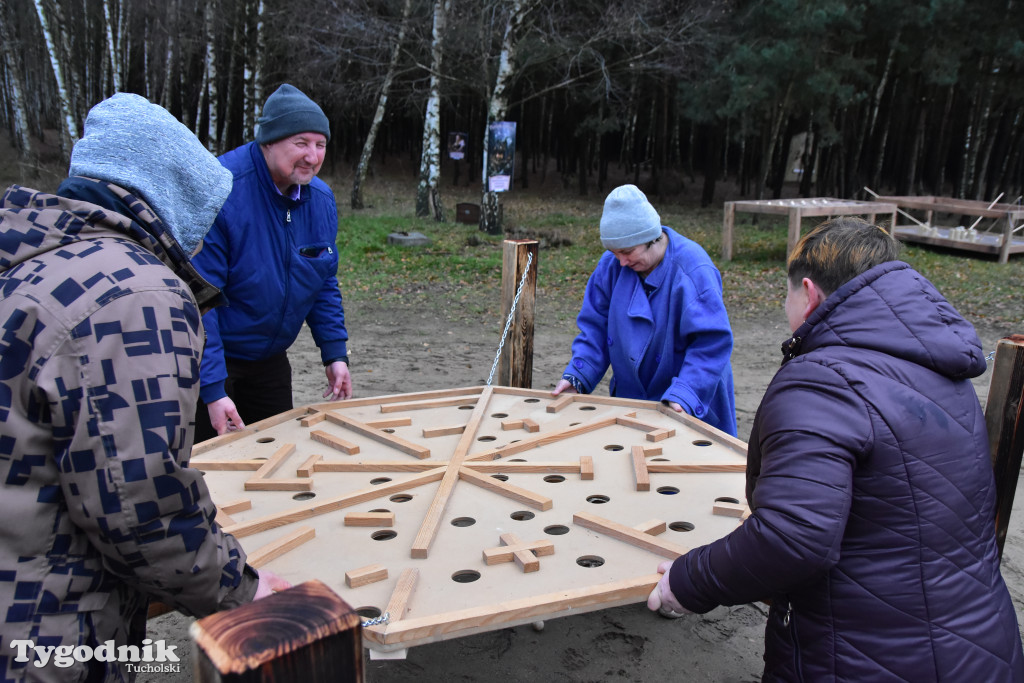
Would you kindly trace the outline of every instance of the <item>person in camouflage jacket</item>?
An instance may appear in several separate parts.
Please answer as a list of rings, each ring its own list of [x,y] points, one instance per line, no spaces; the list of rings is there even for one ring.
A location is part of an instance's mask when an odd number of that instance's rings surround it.
[[[148,601],[153,598],[197,617],[245,603],[267,590],[237,541],[216,526],[214,506],[199,471],[188,468],[203,341],[201,313],[217,301],[220,292],[201,279],[188,261],[230,190],[231,177],[182,124],[140,96],[120,94],[93,107],[72,156],[71,173],[54,196],[12,185],[0,201],[0,511],[5,519],[0,536],[0,680],[131,680],[134,676],[126,663],[83,656],[106,643],[115,647],[142,644]],[[61,664],[50,647],[79,648]]]

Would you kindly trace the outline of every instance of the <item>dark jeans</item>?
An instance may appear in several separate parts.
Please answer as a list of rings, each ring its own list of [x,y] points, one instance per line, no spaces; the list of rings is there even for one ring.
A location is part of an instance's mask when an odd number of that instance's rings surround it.
[[[227,395],[233,400],[243,422],[248,425],[291,409],[293,405],[292,396],[291,367],[285,352],[260,362],[225,358],[228,377],[225,384]],[[197,406],[196,419],[195,444],[217,435],[211,424],[206,404],[200,399]]]

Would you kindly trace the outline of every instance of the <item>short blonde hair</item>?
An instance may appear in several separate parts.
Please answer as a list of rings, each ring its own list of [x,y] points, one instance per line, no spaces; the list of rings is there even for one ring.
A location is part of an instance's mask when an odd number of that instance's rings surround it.
[[[789,257],[787,270],[790,281],[795,285],[805,277],[811,279],[827,296],[850,280],[880,263],[897,260],[902,245],[880,226],[875,225],[861,218],[844,216],[821,223],[801,239]]]

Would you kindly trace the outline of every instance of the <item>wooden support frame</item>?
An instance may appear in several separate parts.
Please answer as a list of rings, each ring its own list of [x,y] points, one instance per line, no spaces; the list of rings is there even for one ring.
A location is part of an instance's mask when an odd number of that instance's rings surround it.
[[[1013,335],[998,342],[992,370],[992,376],[985,413],[997,490],[996,531],[997,546],[1001,558],[1024,453],[1024,335]]]
[[[379,619],[362,630],[369,648],[383,656],[419,644],[556,616],[643,600],[657,581],[657,563],[736,528],[740,519],[711,514],[715,497],[739,498],[744,490],[745,444],[696,420],[655,403],[582,395],[552,398],[548,392],[506,387],[485,387],[317,404],[250,426],[247,438],[229,440],[192,458],[203,469],[214,500],[238,502],[241,485],[287,443],[297,447],[267,478],[289,477],[292,470],[314,482],[309,492],[251,492],[252,508],[232,513],[226,529],[236,534],[247,550],[280,547],[303,526],[315,529],[316,535],[269,560],[267,566],[295,584],[310,577],[328,581],[366,619]],[[313,430],[360,446],[356,457],[309,438]],[[413,457],[404,446],[430,444],[428,458]],[[650,490],[636,491],[636,473],[646,471]],[[489,564],[483,552],[507,560]],[[373,438],[371,429],[383,432],[389,438]],[[417,580],[431,590],[415,591]]]

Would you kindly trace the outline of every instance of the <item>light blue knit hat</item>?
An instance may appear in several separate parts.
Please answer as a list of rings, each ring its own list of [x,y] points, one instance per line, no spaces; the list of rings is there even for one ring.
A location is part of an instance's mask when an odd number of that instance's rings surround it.
[[[624,249],[640,245],[657,239],[662,233],[661,217],[647,199],[643,192],[633,185],[628,184],[615,188],[606,198],[600,224],[600,233],[603,246],[607,249]]]
[[[73,146],[68,175],[89,177],[118,185],[140,196],[158,215],[187,255],[191,255],[208,231],[232,188],[232,174],[203,146],[192,132],[164,109],[135,94],[119,93],[93,106],[85,122],[83,137]]]

